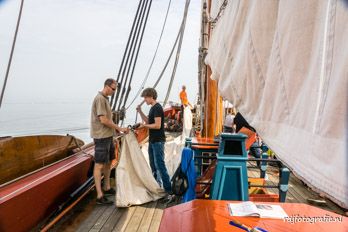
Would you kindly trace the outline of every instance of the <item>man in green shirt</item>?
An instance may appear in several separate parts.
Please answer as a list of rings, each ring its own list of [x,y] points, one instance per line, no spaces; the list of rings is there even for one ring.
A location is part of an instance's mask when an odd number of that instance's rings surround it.
[[[115,157],[115,149],[113,141],[113,135],[115,134],[115,130],[121,132],[128,132],[128,128],[122,128],[115,124],[112,120],[112,113],[108,97],[112,95],[116,91],[117,87],[117,82],[113,79],[107,79],[104,83],[104,87],[102,91],[100,91],[94,99],[92,106],[91,115],[91,136],[94,140],[95,146],[95,156],[94,177],[97,193],[97,204],[112,204],[113,202],[107,199],[105,195],[115,195],[115,190],[111,188],[110,183],[110,170],[111,162]],[[101,180],[102,172],[104,175],[104,191],[102,190],[101,185]]]

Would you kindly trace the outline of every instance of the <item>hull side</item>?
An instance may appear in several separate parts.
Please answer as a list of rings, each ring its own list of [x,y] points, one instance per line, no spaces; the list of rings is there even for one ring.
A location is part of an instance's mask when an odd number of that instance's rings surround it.
[[[64,160],[8,185],[1,187],[0,192],[0,231],[27,231],[33,228],[49,215],[61,204],[68,198],[71,193],[84,183],[88,179],[87,174],[92,160],[91,156],[83,154],[76,154]]]

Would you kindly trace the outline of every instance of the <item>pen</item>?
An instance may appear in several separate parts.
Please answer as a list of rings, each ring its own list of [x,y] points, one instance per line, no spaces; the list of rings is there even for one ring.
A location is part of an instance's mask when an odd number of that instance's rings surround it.
[[[252,228],[251,232],[268,232],[268,231],[260,227],[256,227]]]
[[[239,222],[235,220],[232,220],[228,223],[231,225],[244,230],[249,232],[252,230],[250,230],[251,228],[247,226],[242,224]]]

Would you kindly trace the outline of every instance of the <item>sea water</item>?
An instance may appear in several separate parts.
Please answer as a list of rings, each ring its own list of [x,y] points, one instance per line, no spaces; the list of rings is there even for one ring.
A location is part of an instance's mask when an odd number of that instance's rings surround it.
[[[90,137],[90,122],[91,106],[92,102],[87,101],[75,102],[71,102],[65,101],[67,102],[25,103],[20,103],[4,104],[0,111],[0,137],[5,136],[45,135],[64,135],[68,134],[73,135],[85,141],[85,143],[93,140]],[[134,124],[135,116],[135,109],[130,109],[126,114],[126,118],[124,121],[124,126]]]

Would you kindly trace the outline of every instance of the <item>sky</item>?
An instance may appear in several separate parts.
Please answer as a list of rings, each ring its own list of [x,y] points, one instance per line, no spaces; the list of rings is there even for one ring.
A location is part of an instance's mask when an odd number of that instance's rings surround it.
[[[116,78],[138,3],[136,0],[59,0],[40,0],[30,1],[26,0],[24,4],[23,13],[12,64],[4,99],[4,108],[6,104],[21,103],[34,103],[91,102],[97,92],[102,89],[104,80],[108,77]],[[189,100],[193,102],[197,99],[198,85],[197,81],[198,69],[198,57],[200,22],[200,0],[191,0],[181,54],[172,90],[169,99],[178,102],[178,96],[182,85],[186,85]],[[144,77],[152,59],[161,30],[169,0],[153,0],[152,7],[135,71],[130,99],[132,99]],[[0,1],[0,87],[2,87],[5,75],[20,4],[20,0]],[[185,0],[173,0],[160,48],[148,81],[146,86],[152,86],[162,69],[177,35],[184,10]],[[172,68],[172,64],[157,88],[160,100],[164,100]],[[136,102],[141,102],[140,98]]]

